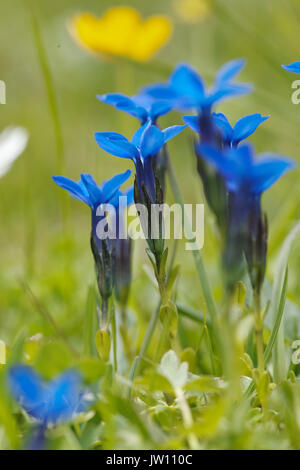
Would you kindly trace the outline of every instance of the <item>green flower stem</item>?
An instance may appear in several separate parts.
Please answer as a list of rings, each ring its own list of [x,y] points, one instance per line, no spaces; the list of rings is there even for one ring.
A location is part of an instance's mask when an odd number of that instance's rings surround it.
[[[260,294],[254,291],[254,312],[255,328],[256,342],[256,346],[258,365],[259,372],[263,374],[265,368],[264,363],[264,355],[263,332],[263,320],[261,312]]]
[[[42,36],[38,22],[32,8],[29,7],[31,18],[31,26],[33,39],[36,49],[39,63],[45,86],[49,110],[52,121],[56,145],[56,168],[55,170],[58,175],[63,174],[65,162],[65,156],[63,138],[60,119],[58,109],[56,93],[52,75],[46,50],[43,41]],[[69,198],[62,192],[59,193],[62,218],[64,228],[66,228],[68,224],[69,214]]]
[[[118,369],[117,360],[117,330],[116,325],[115,310],[114,305],[112,302],[111,309],[111,326],[112,332],[113,348],[113,352],[114,368],[116,374]]]
[[[102,298],[101,309],[101,314],[99,320],[99,328],[102,329],[107,329],[109,320],[108,314],[109,310],[109,298],[105,297]]]
[[[179,407],[181,411],[182,416],[184,425],[187,430],[193,426],[193,419],[191,411],[184,395],[183,389],[179,388],[174,389]],[[193,450],[199,449],[199,443],[194,433],[190,432],[189,432],[187,437],[190,448]]]
[[[215,303],[206,272],[202,258],[199,250],[192,250],[192,255],[193,255],[195,264],[200,281],[207,308],[211,319],[212,325],[216,338],[219,344],[219,340],[218,315],[217,308]],[[175,199],[180,206],[184,212],[184,200],[178,184],[174,168],[170,158],[168,158],[167,162],[168,174],[172,191]],[[187,214],[185,217],[185,221],[189,220],[188,219]],[[193,239],[192,242],[196,242]],[[191,227],[190,221],[189,226]]]

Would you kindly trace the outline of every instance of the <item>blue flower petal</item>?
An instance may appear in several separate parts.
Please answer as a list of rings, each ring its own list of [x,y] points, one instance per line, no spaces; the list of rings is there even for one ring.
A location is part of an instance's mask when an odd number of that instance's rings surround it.
[[[9,370],[8,377],[8,381],[11,392],[15,400],[20,403],[25,410],[34,417],[39,418],[43,408],[45,388],[44,384],[39,375],[34,372],[29,366],[23,365],[15,365]]]
[[[74,370],[67,371],[63,374],[49,383],[45,383],[37,373],[30,367],[26,365],[15,365],[10,370],[8,376],[8,383],[13,396],[28,413],[46,425],[53,423],[69,421],[75,412],[79,412],[84,410],[86,405],[83,398],[80,375]]]
[[[207,106],[211,106],[215,103],[219,102],[225,99],[243,95],[249,93],[253,90],[253,86],[249,84],[232,84],[224,83],[219,85],[219,87],[214,87],[210,91],[207,98],[206,103]]]
[[[265,153],[260,156],[254,167],[252,179],[253,180],[252,187],[255,193],[259,194],[271,187],[285,172],[296,167],[295,162],[290,159],[277,155]]]
[[[156,83],[142,88],[141,91],[142,93],[147,94],[153,98],[158,100],[167,101],[171,101],[171,102],[177,99],[178,97],[177,93],[167,84],[163,83]]]
[[[231,142],[233,133],[233,129],[229,121],[226,116],[222,113],[212,113],[213,121],[214,123],[220,131],[224,140],[227,142]]]
[[[52,176],[53,180],[57,185],[66,190],[74,197],[79,200],[86,203],[86,204],[90,205],[90,202],[87,194],[83,189],[79,183],[77,183],[70,179],[63,176]]]
[[[97,99],[103,102],[104,103],[114,106],[116,106],[119,102],[126,101],[128,100],[128,96],[124,95],[126,94],[116,93],[106,93],[108,94],[101,95],[97,95]]]
[[[171,139],[177,135],[184,130],[187,126],[185,125],[174,125],[163,130],[164,142],[165,143],[166,143]]]
[[[248,181],[251,175],[251,170],[253,162],[253,147],[249,144],[241,146],[237,149],[228,149],[224,151],[219,150],[209,145],[203,144],[199,144],[198,149],[202,158],[203,158],[214,167],[216,171],[222,175],[226,182],[227,188],[233,192],[240,190],[243,182]]]
[[[282,68],[290,72],[299,74],[300,72],[300,61],[296,61],[288,65],[282,65]]]
[[[159,116],[165,115],[166,114],[170,112],[173,106],[169,103],[165,101],[158,101],[154,103],[151,106],[150,110],[149,115],[153,122],[155,122]]]
[[[117,102],[116,108],[119,110],[123,111],[132,116],[138,118],[142,122],[143,122],[148,118],[148,114],[146,109],[144,107],[138,106],[131,100],[127,100],[129,101],[122,101],[118,103]]]
[[[83,401],[81,395],[81,378],[77,371],[73,370],[69,370],[53,380],[47,386],[46,396],[45,399],[47,403],[47,408],[45,412],[44,420],[48,423],[66,422],[70,420],[75,413],[83,411],[84,407]]]
[[[199,74],[188,64],[183,63],[176,66],[175,71],[171,74],[170,81],[170,85],[179,95],[183,95],[187,96],[193,100],[195,100],[195,103],[198,103],[203,97],[205,93],[204,86],[203,82]]]
[[[102,191],[95,182],[91,176],[92,175],[86,174],[81,174],[81,182],[84,186],[89,194],[89,199],[91,207],[93,208],[97,205],[101,203],[103,199],[103,195]]]
[[[215,85],[232,80],[237,74],[239,74],[246,64],[246,63],[245,59],[237,59],[229,62],[223,65],[219,70],[216,76]]]
[[[131,143],[122,135],[118,133],[110,132],[96,132],[95,137],[96,141],[100,148],[101,148],[107,152],[116,156],[123,158],[135,159],[138,155],[136,147]]]
[[[103,102],[109,104],[113,106],[117,109],[125,112],[143,121],[147,118],[147,111],[144,106],[139,102],[143,101],[135,97],[130,98],[124,94],[118,93],[110,93],[103,95],[97,95],[98,99]]]
[[[101,187],[103,194],[103,203],[106,203],[110,201],[110,200],[124,183],[126,181],[127,181],[130,176],[132,172],[131,170],[127,170],[124,172],[116,175],[109,180],[103,183]]]
[[[147,122],[137,130],[134,134],[131,140],[131,142],[135,147],[140,148],[142,136],[146,129],[150,124],[151,123]]]
[[[142,158],[145,159],[156,155],[164,144],[164,133],[155,126],[150,125],[146,129],[142,136],[141,143],[141,148],[140,146]]]
[[[233,129],[233,144],[237,144],[241,141],[247,138],[254,133],[258,126],[268,119],[270,116],[263,117],[260,113],[255,113],[250,115],[249,115],[242,118],[237,121]]]
[[[197,116],[187,116],[187,115],[182,117],[183,121],[195,132],[198,134],[200,133],[199,121],[199,117]]]

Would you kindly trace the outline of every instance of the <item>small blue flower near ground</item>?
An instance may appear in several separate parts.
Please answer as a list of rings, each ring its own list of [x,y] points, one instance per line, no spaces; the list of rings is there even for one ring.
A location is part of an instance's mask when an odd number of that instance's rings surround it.
[[[194,68],[185,63],[178,64],[169,79],[167,83],[159,83],[147,86],[143,89],[143,93],[147,93],[154,98],[161,101],[165,101],[177,109],[182,110],[194,109],[199,110],[210,110],[212,106],[219,102],[229,98],[246,94],[253,90],[249,84],[239,84],[233,80],[241,71],[245,65],[245,60],[241,59],[237,59],[229,62],[222,67],[217,73],[213,86],[211,88],[207,88],[204,81]]]
[[[156,124],[157,119],[161,116],[166,114],[172,109],[172,105],[164,101],[157,101],[145,93],[141,93],[130,97],[124,94],[118,93],[110,93],[102,95],[97,95],[97,98],[104,103],[114,106],[117,109],[125,112],[139,119],[142,125],[149,121],[153,124]]]
[[[235,147],[242,141],[246,139],[255,132],[258,127],[271,116],[265,116],[265,117],[258,113],[247,115],[238,120],[234,126],[231,125],[227,117],[222,113],[212,113],[213,122],[221,134],[223,143],[226,146],[230,146]],[[183,116],[183,121],[194,131],[199,134],[200,133],[199,116]]]
[[[8,382],[10,390],[14,398],[30,416],[36,419],[46,427],[50,424],[54,424],[69,422],[76,414],[84,411],[87,405],[84,399],[84,392],[82,386],[81,378],[78,372],[74,370],[70,370],[53,379],[52,381],[46,382],[29,366],[20,364],[12,367],[8,374]]]

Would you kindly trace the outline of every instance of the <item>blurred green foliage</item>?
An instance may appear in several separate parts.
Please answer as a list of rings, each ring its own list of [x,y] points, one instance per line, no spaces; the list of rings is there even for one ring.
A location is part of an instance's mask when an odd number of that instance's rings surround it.
[[[72,178],[78,178],[81,172],[90,172],[100,181],[126,169],[129,162],[107,155],[97,147],[93,137],[95,131],[117,131],[130,137],[138,125],[135,120],[97,101],[96,94],[114,91],[132,94],[140,87],[152,81],[164,80],[178,61],[189,61],[209,82],[219,66],[232,58],[246,57],[248,64],[240,79],[254,83],[255,91],[250,95],[219,106],[233,122],[243,115],[258,112],[272,116],[251,139],[259,152],[270,151],[285,154],[299,161],[300,133],[299,109],[291,101],[291,82],[298,77],[283,71],[279,65],[299,59],[298,39],[300,8],[298,0],[226,0],[209,0],[211,14],[202,22],[187,25],[177,16],[172,0],[159,1],[55,0],[49,2],[34,0],[12,0],[1,5],[0,28],[1,78],[7,85],[7,105],[0,105],[0,128],[13,124],[25,126],[31,135],[28,147],[9,173],[0,182],[0,337],[9,347],[8,360],[13,362],[25,356],[45,377],[50,377],[72,365],[78,366],[89,384],[102,376],[97,391],[100,395],[92,415],[85,416],[88,423],[49,430],[50,448],[184,448],[192,435],[196,435],[203,448],[300,448],[299,431],[300,394],[296,379],[293,375],[271,393],[269,383],[265,384],[264,400],[268,403],[266,410],[260,408],[258,399],[251,407],[247,400],[230,409],[223,395],[224,382],[212,376],[215,359],[211,351],[209,327],[179,315],[177,340],[171,345],[189,365],[189,372],[197,375],[181,386],[194,418],[194,427],[188,430],[182,425],[181,412],[171,380],[153,367],[159,342],[159,333],[155,335],[149,351],[150,362],[143,363],[143,374],[138,376],[132,392],[137,400],[133,402],[124,397],[123,391],[128,385],[129,362],[119,350],[121,375],[113,381],[111,368],[98,360],[94,342],[96,310],[93,263],[89,248],[90,215],[87,208],[64,195],[53,183],[51,176],[59,171]],[[144,65],[115,60],[104,62],[79,49],[67,31],[67,21],[75,13],[85,10],[99,15],[111,5],[134,5],[144,16],[162,12],[171,18],[175,26],[173,38],[155,59]],[[264,207],[269,214],[270,228],[269,262],[265,298],[270,298],[276,256],[285,237],[299,217],[300,202],[299,170],[284,177],[264,198]],[[134,273],[128,312],[128,326],[134,355],[141,345],[150,316],[158,301],[156,291],[142,265],[147,263],[143,242],[134,246]],[[203,192],[195,170],[192,134],[187,130],[169,148],[186,202],[203,202]],[[0,448],[19,447],[20,434],[17,429],[27,432],[31,425],[11,401],[5,386],[6,365],[0,371]],[[176,291],[176,300],[204,317],[206,312],[191,257],[180,243],[176,262],[180,265],[180,276]],[[59,160],[55,133],[33,32],[31,11],[38,22],[53,80],[63,141],[63,161]],[[299,338],[300,307],[299,273],[300,249],[295,242],[290,261],[285,344],[289,351],[292,340]],[[221,300],[222,286],[218,270],[219,248],[212,217],[207,209],[203,255],[215,297]],[[165,125],[181,123],[180,115],[173,113],[163,119]],[[269,337],[273,321],[267,317],[265,335]],[[249,376],[251,367],[245,358],[243,375]],[[167,199],[173,201],[172,194],[168,189]],[[296,376],[299,367],[291,366]],[[44,336],[28,340],[39,333]]]

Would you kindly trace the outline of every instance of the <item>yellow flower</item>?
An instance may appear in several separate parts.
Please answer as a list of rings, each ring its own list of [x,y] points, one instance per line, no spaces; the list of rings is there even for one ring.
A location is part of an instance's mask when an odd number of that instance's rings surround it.
[[[196,23],[205,19],[206,19],[210,12],[209,0],[173,0],[174,7],[177,14],[183,21],[191,23]]]
[[[172,25],[170,21],[167,17],[160,15],[153,16],[143,21],[140,15],[135,9],[128,7],[116,7],[108,10],[99,18],[89,13],[81,13],[73,18],[71,24],[71,32],[81,45],[91,52],[105,56],[113,56],[126,57],[136,61],[148,61],[169,39],[172,32]]]

